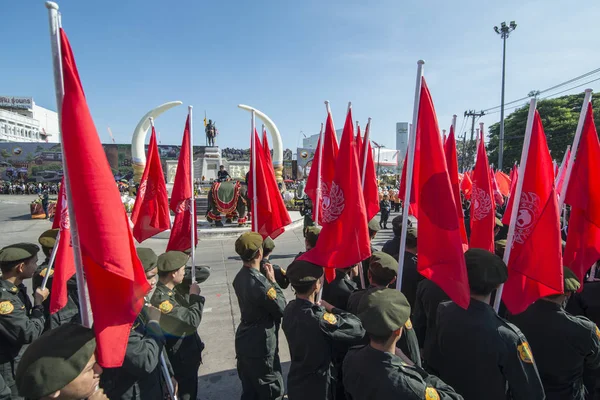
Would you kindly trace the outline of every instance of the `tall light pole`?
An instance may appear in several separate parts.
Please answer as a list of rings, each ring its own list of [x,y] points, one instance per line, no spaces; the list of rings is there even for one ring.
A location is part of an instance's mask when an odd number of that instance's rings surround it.
[[[378,178],[380,174],[380,156],[381,148],[386,146],[382,145],[381,145],[374,141],[371,141],[378,150],[377,165],[377,167],[376,174]]]
[[[503,43],[503,52],[502,75],[501,104],[500,129],[499,139],[498,156],[498,168],[502,171],[503,161],[504,139],[504,114],[505,92],[505,71],[506,49],[506,40],[509,36],[512,31],[517,27],[516,21],[511,21],[508,27],[505,22],[502,22],[499,29],[496,25],[493,30],[502,37]]]

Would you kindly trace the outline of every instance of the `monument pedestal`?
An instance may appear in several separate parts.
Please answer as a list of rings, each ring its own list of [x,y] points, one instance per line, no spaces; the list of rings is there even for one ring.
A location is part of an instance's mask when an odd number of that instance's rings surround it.
[[[194,179],[198,181],[203,180],[205,181],[216,180],[219,167],[223,162],[220,150],[218,147],[200,146],[194,146],[193,156],[194,174]],[[167,180],[167,184],[173,184],[177,170],[178,160],[166,160]]]

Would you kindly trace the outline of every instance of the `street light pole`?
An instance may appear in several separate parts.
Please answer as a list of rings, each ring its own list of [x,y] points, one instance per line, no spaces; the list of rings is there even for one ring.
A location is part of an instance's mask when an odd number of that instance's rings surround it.
[[[515,21],[511,21],[508,27],[504,21],[499,29],[496,25],[494,28],[495,32],[500,35],[503,41],[503,50],[502,73],[501,103],[500,128],[498,154],[498,166],[499,170],[502,170],[503,162],[504,138],[504,114],[505,92],[505,72],[506,50],[506,40],[509,36],[511,32],[515,29],[517,25]]]

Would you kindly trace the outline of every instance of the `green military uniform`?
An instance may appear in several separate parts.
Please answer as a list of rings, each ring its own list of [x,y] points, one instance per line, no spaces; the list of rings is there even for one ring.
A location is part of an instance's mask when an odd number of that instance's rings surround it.
[[[272,267],[273,267],[275,279],[280,288],[285,289],[289,286],[289,281],[286,275],[286,270],[280,267],[279,265],[271,263]],[[275,246],[274,241],[268,236],[263,242],[263,250],[270,253],[274,250]],[[264,266],[266,263],[270,263],[270,260],[264,256],[260,263],[260,271],[264,276],[266,271]]]
[[[345,311],[348,311],[348,301],[352,293],[359,289],[355,282],[348,277],[349,269],[336,269],[335,273],[336,273],[335,279],[331,282],[325,282],[323,288],[322,299],[326,301],[335,307]]]
[[[19,354],[22,348],[37,339],[43,332],[45,322],[42,305],[33,307],[23,284],[16,286],[9,281],[0,278],[0,372],[6,384],[10,388],[14,398],[19,399],[15,382],[15,373],[19,359]],[[39,246],[29,243],[21,243],[5,247],[0,252],[0,264],[16,262],[34,257],[39,251]]]
[[[151,304],[161,310],[162,314],[160,321],[160,325],[166,338],[166,347],[168,356],[173,368],[175,377],[179,385],[179,398],[183,400],[196,399],[198,390],[197,383],[198,369],[202,360],[201,354],[204,347],[197,330],[201,322],[205,300],[203,296],[190,294],[185,296],[170,288],[159,281],[151,300]],[[184,267],[189,257],[186,253],[176,251],[170,251],[159,256],[157,264],[159,272],[172,272]]]
[[[489,304],[471,298],[468,309],[463,309],[452,302],[444,302],[438,307],[436,345],[428,365],[446,382],[467,399],[503,400],[507,399],[540,400],[545,398],[541,381],[527,340],[518,328],[498,316]],[[470,249],[465,254],[468,278],[471,289],[485,287],[495,287],[506,281],[508,274],[506,266],[498,256],[481,249]]]
[[[452,399],[463,399],[453,389],[438,378],[428,374],[420,367],[407,365],[402,359],[394,354],[376,349],[369,345],[354,348],[350,350],[344,361],[344,373],[343,382],[349,399],[356,400],[371,400],[424,399],[429,400]],[[379,337],[391,337],[393,332],[406,326],[410,313],[410,307],[404,295],[396,290],[392,289],[381,289],[370,293],[362,298],[359,307],[359,316],[368,334]]]
[[[144,308],[134,323],[129,336],[123,365],[118,368],[105,368],[101,377],[101,386],[104,390],[109,399],[163,400],[168,393],[167,385],[162,374],[160,355],[164,353],[165,339],[158,321],[148,321]],[[137,248],[137,253],[146,272],[157,267],[157,255],[150,248]],[[164,357],[169,367],[168,358]]]
[[[284,392],[282,370],[275,365],[278,358],[277,330],[286,304],[282,290],[276,282],[271,282],[257,269],[243,266],[234,278],[233,285],[241,311],[241,321],[236,331],[235,342],[238,375],[242,384],[242,400],[261,399],[282,399]],[[241,235],[235,243],[235,249],[244,262],[252,261],[261,248],[263,240],[259,233],[249,232]]]
[[[0,374],[0,400],[10,400],[11,398],[11,391],[9,387],[6,384],[4,380]]]
[[[586,371],[597,370],[600,366],[600,331],[595,323],[584,317],[571,315],[559,304],[542,298],[531,305],[522,313],[511,317],[511,321],[520,328],[527,338],[534,354],[546,395],[546,399],[551,400],[569,399],[582,400],[586,398],[583,378]],[[564,293],[575,292],[580,288],[580,284],[574,273],[566,267],[564,273]]]
[[[368,270],[369,268],[370,256],[361,262],[364,281],[365,286],[363,287],[361,284],[361,279],[359,275],[354,278],[354,282],[356,283],[357,287],[361,289],[369,287],[368,274]],[[379,230],[380,230],[379,223],[375,217],[369,221],[368,226],[370,238],[371,250],[372,255],[376,250],[372,245],[373,239]]]
[[[90,361],[96,349],[96,342],[93,330],[74,323],[68,323],[46,333],[30,345],[24,353],[16,373],[16,380],[19,392],[23,396],[29,399],[39,399],[50,395],[66,386],[81,374]]]
[[[328,400],[335,399],[336,381],[338,374],[334,359],[338,353],[357,343],[363,339],[365,332],[358,318],[352,314],[336,308],[329,313],[322,307],[304,299],[297,298],[288,304],[284,311],[283,328],[289,346],[291,358],[291,364],[288,376],[288,395],[290,400]],[[305,261],[296,260],[288,268],[288,277],[293,286],[313,285],[323,274],[323,268]]]
[[[65,306],[54,314],[50,314],[50,296],[42,303],[46,322],[45,331],[55,328],[63,324],[71,322],[81,323],[78,302],[78,290],[75,275],[67,281],[67,302]],[[47,288],[51,289],[54,269],[48,269],[51,254],[56,243],[58,229],[52,229],[42,233],[38,240],[46,257],[45,261],[39,265],[32,279],[33,289],[35,290],[41,286],[46,275],[50,273],[47,283]]]

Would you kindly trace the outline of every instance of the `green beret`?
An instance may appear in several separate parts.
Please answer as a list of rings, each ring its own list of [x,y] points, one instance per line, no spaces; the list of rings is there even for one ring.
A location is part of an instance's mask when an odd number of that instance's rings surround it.
[[[153,269],[157,266],[158,257],[154,251],[149,248],[140,247],[136,248],[137,254],[144,268],[145,272],[147,272]]]
[[[495,286],[503,283],[507,280],[508,276],[507,266],[499,256],[482,249],[474,248],[465,251],[465,259],[469,283],[471,287],[491,286]]]
[[[311,226],[306,229],[305,239],[313,248],[316,246],[317,242],[321,229],[315,226]]]
[[[292,285],[299,286],[311,284],[320,279],[324,272],[322,267],[304,260],[294,260],[289,266],[286,272],[286,276],[289,280]]]
[[[564,292],[575,292],[580,289],[581,285],[579,280],[573,271],[567,267],[563,267],[564,288]]]
[[[258,233],[254,232],[245,232],[236,240],[235,245],[235,250],[237,254],[241,257],[243,261],[249,261],[253,259],[257,252],[262,246],[263,242],[262,236]]]
[[[407,240],[417,240],[418,236],[418,233],[417,228],[413,227],[408,227],[407,230]]]
[[[19,243],[15,244],[12,244],[1,249],[0,252],[0,263],[7,262],[12,262],[24,260],[30,258],[34,256],[39,252],[40,248],[36,245],[32,243]]]
[[[391,281],[395,277],[397,277],[398,263],[393,257],[386,253],[378,251],[372,253],[369,263],[369,269],[371,272],[371,274],[379,278],[387,281]]]
[[[503,258],[506,247],[506,239],[503,239],[495,241],[495,254],[500,257]]]
[[[274,250],[275,246],[275,244],[273,240],[269,237],[268,237],[264,239],[263,244],[263,250],[265,250],[271,252]]]
[[[27,398],[38,399],[53,393],[63,388],[79,376],[90,360],[96,348],[96,342],[93,330],[76,323],[67,323],[47,332],[29,345],[23,355],[18,365],[16,373],[16,384],[20,395]]]
[[[358,315],[366,331],[370,334],[383,337],[389,335],[394,331],[402,327],[410,317],[411,309],[406,297],[399,291],[394,289],[384,288],[385,289],[376,290],[367,295],[362,297],[358,307]]]
[[[59,230],[60,229],[50,229],[41,234],[38,240],[40,244],[42,247],[51,249],[55,246],[56,240]]]
[[[157,260],[158,272],[170,272],[175,271],[185,266],[190,257],[186,253],[178,251],[168,251],[160,255]]]
[[[495,223],[497,227],[502,227],[504,226],[500,218],[496,217],[495,219]]]
[[[368,222],[368,228],[370,231],[377,232],[380,230],[379,221],[378,221],[374,218]]]

